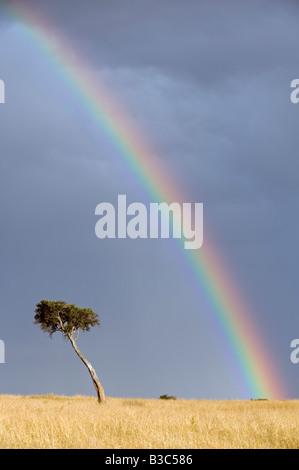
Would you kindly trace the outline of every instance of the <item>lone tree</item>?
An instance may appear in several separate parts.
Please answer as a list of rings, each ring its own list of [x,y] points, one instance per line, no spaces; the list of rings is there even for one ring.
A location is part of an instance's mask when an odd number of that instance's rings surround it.
[[[64,337],[70,341],[72,346],[79,357],[88,369],[97,393],[99,403],[105,403],[106,399],[105,398],[104,390],[98,378],[94,369],[88,360],[83,356],[76,343],[80,330],[85,331],[89,331],[91,326],[99,325],[98,315],[92,310],[88,308],[80,308],[73,304],[67,304],[63,301],[53,301],[41,300],[36,306],[34,319],[34,323],[39,325],[43,332],[49,333],[50,337],[56,332],[60,331]]]

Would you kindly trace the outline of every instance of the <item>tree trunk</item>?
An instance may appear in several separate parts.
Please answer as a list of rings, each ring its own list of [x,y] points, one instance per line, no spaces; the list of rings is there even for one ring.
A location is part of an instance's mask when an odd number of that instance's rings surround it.
[[[100,403],[104,403],[107,401],[106,400],[103,387],[100,382],[98,378],[94,369],[90,363],[83,355],[77,346],[75,342],[75,341],[71,335],[67,335],[75,351],[79,357],[88,369],[92,379],[95,388],[97,393],[98,401]]]

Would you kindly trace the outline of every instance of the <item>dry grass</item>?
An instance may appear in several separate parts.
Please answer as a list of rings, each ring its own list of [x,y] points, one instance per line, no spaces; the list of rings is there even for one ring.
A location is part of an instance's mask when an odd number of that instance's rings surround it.
[[[2,395],[0,399],[0,448],[78,448],[135,449],[250,448],[299,448],[299,400],[289,401],[231,401],[185,400],[160,400],[108,398],[106,405],[99,405],[94,397],[67,397],[50,395],[36,396],[18,396]]]

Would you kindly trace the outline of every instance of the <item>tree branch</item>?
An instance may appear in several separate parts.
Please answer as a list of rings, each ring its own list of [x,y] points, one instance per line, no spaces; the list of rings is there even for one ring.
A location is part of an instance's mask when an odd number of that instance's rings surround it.
[[[63,332],[64,330],[64,329],[62,321],[59,315],[58,314],[57,318],[60,324],[60,326],[62,330]]]

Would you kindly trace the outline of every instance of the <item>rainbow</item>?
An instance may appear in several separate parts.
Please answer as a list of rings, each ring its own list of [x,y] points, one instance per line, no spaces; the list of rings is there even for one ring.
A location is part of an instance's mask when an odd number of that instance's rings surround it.
[[[14,1],[7,3],[6,7],[9,15],[21,24],[23,33],[36,49],[52,63],[55,70],[72,90],[76,98],[80,102],[101,132],[108,138],[122,161],[146,193],[148,197],[156,201],[175,202],[184,202],[188,201],[175,180],[162,165],[155,152],[132,124],[128,115],[104,85],[95,79],[88,66],[77,54],[62,35],[52,28],[24,4],[25,2]],[[232,278],[228,268],[212,242],[211,234],[207,235],[205,228],[204,249],[196,250],[184,250],[182,245],[179,249],[180,255],[188,269],[189,276],[195,288],[195,293],[207,304],[207,313],[216,333],[220,336],[232,369],[238,378],[239,384],[250,398],[282,398],[287,396],[283,381],[275,369],[271,355],[253,320],[248,306]],[[175,239],[174,243],[182,243]]]

